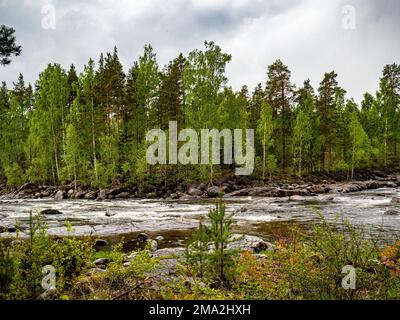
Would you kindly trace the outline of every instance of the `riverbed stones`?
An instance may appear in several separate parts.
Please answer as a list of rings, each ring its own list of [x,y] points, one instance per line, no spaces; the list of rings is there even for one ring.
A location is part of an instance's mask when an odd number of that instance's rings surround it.
[[[41,214],[46,215],[60,215],[63,213],[58,210],[54,209],[44,209],[46,210],[43,210],[42,209]]]

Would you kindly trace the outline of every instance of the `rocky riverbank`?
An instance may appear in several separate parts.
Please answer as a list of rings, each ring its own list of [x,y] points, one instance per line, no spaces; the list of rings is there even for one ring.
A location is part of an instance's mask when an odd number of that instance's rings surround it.
[[[392,188],[400,186],[400,175],[393,173],[388,174],[380,171],[360,175],[361,180],[348,182],[338,181],[330,178],[319,181],[316,177],[303,180],[289,181],[277,181],[269,182],[253,181],[234,176],[229,176],[213,181],[213,185],[207,185],[203,183],[194,183],[186,185],[180,184],[175,189],[155,186],[139,193],[137,187],[121,186],[116,186],[107,189],[93,190],[85,186],[79,185],[75,190],[73,184],[61,186],[38,185],[31,183],[27,183],[17,188],[9,188],[4,184],[0,184],[0,199],[29,199],[52,198],[59,201],[66,199],[73,199],[102,200],[139,198],[176,200],[192,200],[204,198],[215,198],[221,194],[225,197],[247,196],[262,197],[314,196],[327,193],[346,193],[387,187]]]

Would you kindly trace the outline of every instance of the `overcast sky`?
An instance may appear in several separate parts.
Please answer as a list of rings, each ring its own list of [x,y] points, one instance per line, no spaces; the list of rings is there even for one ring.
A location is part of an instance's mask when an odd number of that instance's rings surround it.
[[[120,58],[126,71],[143,51],[144,44],[151,43],[156,52],[161,67],[182,52],[186,54],[194,48],[202,48],[204,40],[212,40],[219,44],[225,52],[232,54],[233,58],[227,69],[230,85],[236,90],[246,83],[251,91],[258,82],[265,84],[267,66],[279,57],[291,69],[293,82],[299,87],[305,79],[310,78],[316,89],[325,72],[335,70],[338,74],[339,84],[348,91],[348,97],[354,97],[358,102],[365,91],[375,92],[384,65],[393,62],[400,63],[400,1],[394,0],[240,0],[93,0],[86,1],[67,0],[0,0],[0,24],[15,27],[18,42],[23,46],[22,56],[13,59],[12,65],[0,68],[0,79],[11,85],[20,71],[28,82],[34,82],[48,62],[58,62],[66,68],[72,63],[80,70],[91,56],[96,62],[101,52],[111,51],[116,44]],[[48,3],[55,7],[56,17],[55,29],[45,28],[49,26]],[[352,20],[352,9],[345,5],[355,8],[355,21]]]

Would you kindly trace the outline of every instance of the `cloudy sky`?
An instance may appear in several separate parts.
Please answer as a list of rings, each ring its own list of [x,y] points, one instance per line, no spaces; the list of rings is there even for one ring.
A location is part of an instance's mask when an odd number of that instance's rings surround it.
[[[348,95],[359,101],[365,91],[375,92],[383,66],[392,62],[400,63],[400,1],[396,0],[174,0],[92,0],[85,1],[71,0],[0,0],[0,23],[14,27],[18,41],[23,47],[22,55],[14,59],[11,65],[0,68],[0,80],[5,80],[11,85],[20,71],[30,83],[36,80],[39,72],[50,62],[61,63],[66,69],[72,62],[80,70],[91,56],[97,61],[101,52],[112,51],[114,44],[118,47],[120,58],[126,70],[130,67],[142,52],[144,44],[151,43],[157,53],[158,62],[162,66],[181,52],[185,54],[195,48],[202,48],[204,40],[213,40],[234,57],[226,70],[231,84],[236,90],[246,83],[251,90],[258,82],[265,83],[267,66],[279,57],[292,71],[292,81],[299,86],[309,77],[316,88],[322,79],[324,72],[334,70],[339,74],[339,84],[348,91]],[[51,22],[51,8],[55,9],[55,30]]]

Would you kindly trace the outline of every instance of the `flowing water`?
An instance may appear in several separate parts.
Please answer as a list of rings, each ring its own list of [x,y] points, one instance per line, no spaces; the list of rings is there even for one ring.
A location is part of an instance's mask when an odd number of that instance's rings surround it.
[[[153,200],[116,200],[104,201],[78,200],[67,200],[59,202],[52,199],[22,200],[0,200],[0,225],[17,225],[22,227],[22,238],[26,235],[30,212],[37,212],[44,209],[57,209],[63,213],[59,215],[49,215],[44,217],[50,234],[62,236],[73,234],[77,236],[83,236],[90,235],[110,239],[119,239],[122,235],[133,238],[140,232],[146,232],[153,236],[158,235],[163,235],[171,245],[179,245],[190,232],[198,225],[199,219],[206,216],[208,210],[214,206],[215,200],[177,201]],[[386,240],[400,239],[400,215],[383,215],[388,209],[396,209],[395,205],[390,203],[392,197],[400,195],[400,189],[385,189],[381,189],[345,194],[328,194],[315,197],[274,198],[252,197],[225,198],[228,213],[235,212],[234,219],[235,229],[240,232],[259,236],[268,239],[284,231],[286,227],[295,223],[305,227],[319,220],[318,211],[330,222],[340,217],[347,219],[355,225],[364,227],[368,236]],[[7,233],[0,233],[4,237],[14,235]],[[107,212],[111,217],[106,216]]]

